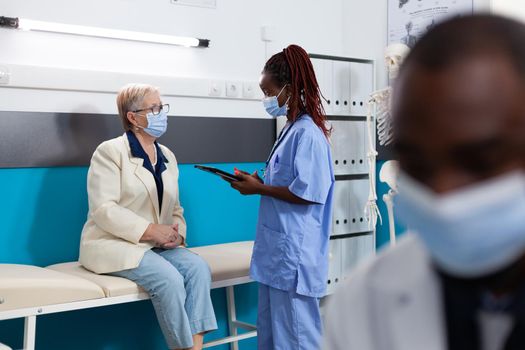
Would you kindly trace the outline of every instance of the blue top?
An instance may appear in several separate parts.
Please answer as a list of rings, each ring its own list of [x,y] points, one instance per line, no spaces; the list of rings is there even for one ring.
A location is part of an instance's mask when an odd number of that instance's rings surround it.
[[[136,136],[132,131],[127,131],[126,134],[128,138],[129,143],[132,156],[135,157],[140,158],[144,160],[143,165],[152,175],[155,181],[158,195],[159,207],[159,212],[162,207],[163,194],[164,190],[163,189],[162,172],[167,169],[165,163],[169,163],[167,159],[162,152],[157,142],[155,140],[154,144],[156,148],[157,154],[157,162],[154,169],[149,157],[144,150]]]
[[[260,206],[256,237],[250,271],[251,277],[259,282],[281,290],[295,290],[298,294],[314,297],[321,297],[325,294],[328,269],[328,245],[331,228],[332,214],[332,199],[335,180],[332,164],[330,145],[322,131],[308,115],[304,115],[291,125],[287,125],[289,131],[284,133],[268,163],[265,179],[265,184],[273,186],[286,186],[295,196],[314,203],[310,204],[294,204],[267,196],[262,196]]]

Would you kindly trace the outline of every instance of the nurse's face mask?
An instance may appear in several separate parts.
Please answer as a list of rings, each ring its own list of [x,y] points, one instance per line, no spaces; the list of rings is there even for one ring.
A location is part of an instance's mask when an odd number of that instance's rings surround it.
[[[500,271],[515,262],[525,252],[525,170],[512,172],[447,194],[437,194],[427,187],[403,173],[399,176],[398,185],[399,193],[395,200],[396,215],[410,230],[414,230],[424,242],[437,266],[449,274],[465,278],[476,278]]]
[[[264,107],[268,114],[275,118],[279,116],[283,116],[287,115],[288,108],[287,104],[290,98],[290,96],[283,105],[284,106],[279,106],[278,98],[281,95],[288,84],[286,84],[280,91],[278,95],[275,96],[271,96],[263,98],[262,101]]]

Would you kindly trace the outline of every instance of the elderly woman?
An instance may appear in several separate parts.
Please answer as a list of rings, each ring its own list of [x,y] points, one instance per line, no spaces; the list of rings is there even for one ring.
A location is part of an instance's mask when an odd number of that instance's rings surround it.
[[[149,85],[131,84],[122,88],[117,97],[118,112],[126,132],[121,136],[104,142],[95,150],[88,173],[88,188],[89,210],[87,221],[83,229],[80,247],[80,261],[83,266],[96,273],[123,277],[134,281],[149,293],[165,338],[170,349],[202,348],[203,334],[217,327],[210,295],[211,280],[209,267],[203,259],[185,248],[186,225],[179,199],[177,162],[173,152],[155,141],[166,131],[169,105],[162,103],[157,89]]]

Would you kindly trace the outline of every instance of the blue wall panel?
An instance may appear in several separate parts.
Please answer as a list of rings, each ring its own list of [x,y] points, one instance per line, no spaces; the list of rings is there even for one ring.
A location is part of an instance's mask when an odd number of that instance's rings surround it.
[[[0,263],[31,264],[41,266],[77,259],[80,234],[87,215],[86,167],[0,169]],[[150,301],[134,303],[51,315],[39,317],[37,324],[37,343],[39,349],[113,350],[128,349],[166,349]],[[241,196],[220,179],[196,169],[190,164],[180,165],[180,185],[181,199],[188,225],[188,246],[196,246],[254,239],[259,200],[257,196]],[[256,321],[257,291],[256,285],[252,284],[236,287],[239,319],[252,323]],[[18,320],[0,322],[0,341],[16,348],[22,348],[23,321]],[[219,324],[219,330],[208,335],[207,340],[227,335],[225,293],[222,289],[212,291],[212,297]],[[242,164],[211,164],[232,172],[234,166],[249,171],[263,168],[263,163],[246,163]],[[256,349],[256,340],[250,339],[241,342],[241,350]],[[228,349],[227,345],[216,349]]]

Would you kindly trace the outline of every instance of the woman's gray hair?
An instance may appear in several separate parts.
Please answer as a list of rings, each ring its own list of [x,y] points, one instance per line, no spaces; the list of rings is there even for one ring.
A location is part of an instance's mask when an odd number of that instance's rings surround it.
[[[121,88],[117,96],[117,104],[119,115],[121,119],[124,129],[127,131],[131,130],[133,126],[127,117],[127,113],[141,108],[144,98],[148,95],[152,93],[159,93],[158,88],[147,84],[132,83],[128,84]]]

